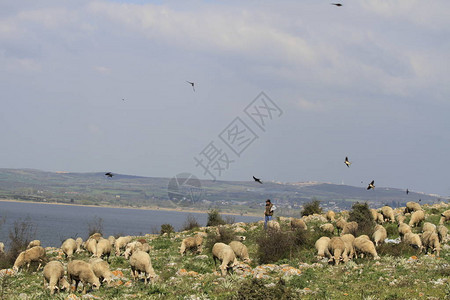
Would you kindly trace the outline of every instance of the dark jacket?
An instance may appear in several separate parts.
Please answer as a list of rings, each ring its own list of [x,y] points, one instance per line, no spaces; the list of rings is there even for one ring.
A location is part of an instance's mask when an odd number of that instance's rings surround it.
[[[272,208],[273,204],[271,203],[267,204],[266,203],[265,210],[265,216],[273,216],[273,213]]]

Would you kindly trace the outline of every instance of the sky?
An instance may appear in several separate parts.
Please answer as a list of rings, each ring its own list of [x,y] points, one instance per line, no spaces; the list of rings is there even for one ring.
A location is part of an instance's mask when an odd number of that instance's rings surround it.
[[[450,136],[450,17],[450,1],[363,0],[343,1],[342,8],[320,0],[288,1],[36,1],[0,1],[0,88],[2,92],[0,116],[0,168],[31,168],[49,171],[87,172],[110,171],[114,173],[158,177],[172,177],[185,171],[203,179],[232,180],[252,180],[253,175],[265,181],[297,182],[314,181],[363,186],[374,180],[377,187],[390,187],[449,196]],[[348,169],[343,162],[347,155],[352,164]],[[186,81],[194,82],[195,90]]]

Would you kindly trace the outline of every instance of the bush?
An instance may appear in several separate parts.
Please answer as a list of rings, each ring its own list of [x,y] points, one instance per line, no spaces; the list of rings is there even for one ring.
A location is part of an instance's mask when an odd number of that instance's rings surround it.
[[[322,213],[322,209],[320,206],[320,201],[315,199],[313,199],[313,200],[304,204],[302,212],[301,211],[302,216],[306,216],[314,214],[320,214]]]
[[[206,226],[213,226],[224,225],[227,223],[223,219],[219,212],[219,210],[215,209],[213,209],[208,212],[208,220]]]
[[[88,237],[89,237],[95,233],[101,233],[99,234],[103,235],[103,220],[101,217],[95,216],[94,217],[92,221],[88,223]]]
[[[205,247],[207,251],[212,252],[212,249],[215,243],[223,243],[228,244],[232,241],[235,240],[235,236],[234,232],[231,228],[227,228],[223,226],[219,226],[221,227],[218,227],[218,234],[214,231],[208,233]]]
[[[354,221],[358,223],[358,228],[356,232],[356,236],[364,234],[368,235],[369,237],[372,236],[375,225],[375,221],[374,221],[367,202],[363,204],[358,202],[352,205],[352,209],[349,214],[348,222]]]
[[[170,238],[170,234],[175,232],[174,229],[174,227],[170,224],[162,224],[161,226],[160,235],[162,235],[166,233]]]
[[[275,231],[269,234],[265,232],[262,233],[257,237],[256,242],[258,246],[257,254],[258,260],[260,264],[274,263],[282,259],[287,259],[291,258],[295,245],[295,240],[293,236],[292,232]]]
[[[406,243],[400,242],[399,244],[387,243],[382,244],[377,250],[378,255],[382,256],[391,255],[389,256],[400,257],[409,257],[413,255],[418,255],[419,251],[415,249]]]
[[[195,229],[200,227],[200,225],[197,220],[193,215],[189,214],[186,219],[186,220],[183,225],[182,230],[182,231],[186,231]]]
[[[289,287],[287,287],[285,282],[282,278],[273,286],[266,285],[262,280],[257,279],[253,279],[250,281],[244,281],[238,290],[236,295],[231,298],[237,300],[260,299],[278,299],[282,300],[293,299],[298,299],[298,293],[294,293],[294,290]]]

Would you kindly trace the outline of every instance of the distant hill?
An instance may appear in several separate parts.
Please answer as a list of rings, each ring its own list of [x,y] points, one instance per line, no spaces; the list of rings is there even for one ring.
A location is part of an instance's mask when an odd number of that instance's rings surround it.
[[[78,204],[128,206],[137,207],[160,207],[165,208],[188,207],[203,209],[216,207],[226,211],[253,213],[260,213],[265,199],[271,198],[285,214],[292,214],[300,209],[304,203],[316,199],[321,201],[321,206],[325,209],[349,209],[354,202],[367,202],[373,207],[379,207],[385,204],[395,207],[402,206],[408,201],[417,201],[421,199],[421,203],[433,203],[444,200],[440,196],[411,192],[407,195],[404,190],[394,188],[378,187],[369,191],[362,187],[315,182],[284,183],[266,182],[262,185],[251,181],[214,181],[204,180],[200,182],[201,188],[189,186],[175,185],[180,189],[173,191],[174,180],[171,184],[171,200],[168,195],[168,188],[171,178],[147,177],[117,174],[108,179],[103,172],[91,173],[48,172],[30,169],[0,169],[0,198],[46,202],[60,202]]]

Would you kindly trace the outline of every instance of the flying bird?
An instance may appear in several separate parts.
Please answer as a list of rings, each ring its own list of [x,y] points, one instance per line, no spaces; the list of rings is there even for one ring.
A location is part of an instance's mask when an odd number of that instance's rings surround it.
[[[106,176],[110,178],[111,178],[115,175],[114,174],[110,172],[106,172],[108,173],[105,173],[105,177]]]
[[[195,83],[194,82],[186,81],[188,83],[192,86],[194,93],[195,91],[195,86],[194,88]]]
[[[334,5],[338,7],[344,6],[340,3],[331,3],[331,5]]]
[[[262,183],[260,179],[255,177],[254,175],[253,177],[254,181],[259,182],[261,185]]]
[[[374,181],[373,179],[371,183],[370,182],[367,188],[367,190],[374,189],[375,188]]]
[[[345,163],[347,167],[350,167],[351,163],[350,161],[349,163],[348,157],[345,157]]]
[[[124,97],[123,99],[122,97],[122,101],[125,101]]]

